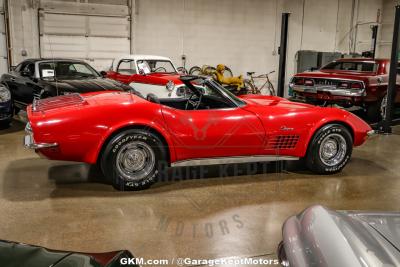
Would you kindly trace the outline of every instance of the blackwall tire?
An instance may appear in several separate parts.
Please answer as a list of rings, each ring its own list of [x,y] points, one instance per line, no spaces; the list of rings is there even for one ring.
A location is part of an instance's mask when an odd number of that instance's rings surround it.
[[[309,144],[306,157],[306,166],[312,171],[319,174],[332,174],[340,172],[345,166],[351,158],[353,143],[352,135],[347,128],[339,124],[329,124],[324,126],[316,132]]]
[[[368,104],[367,109],[366,107],[367,118],[371,123],[377,122],[382,120],[384,114],[382,110],[383,107],[381,106],[385,104],[387,100],[386,96],[384,96],[384,97],[376,102]]]
[[[0,121],[0,129],[6,129],[10,127],[12,119],[8,119],[6,120]]]
[[[155,134],[139,129],[131,129],[122,132],[113,137],[108,143],[102,154],[100,163],[102,171],[107,180],[112,183],[114,188],[121,191],[131,191],[142,190],[148,188],[159,179],[167,165],[167,148],[159,138]]]

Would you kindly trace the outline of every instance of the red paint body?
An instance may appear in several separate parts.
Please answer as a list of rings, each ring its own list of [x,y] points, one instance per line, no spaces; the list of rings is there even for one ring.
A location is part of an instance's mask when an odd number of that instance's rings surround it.
[[[363,82],[365,86],[365,95],[361,96],[339,96],[324,92],[319,91],[316,93],[300,92],[296,92],[296,95],[310,100],[321,101],[327,101],[331,103],[344,104],[343,106],[364,106],[381,100],[387,92],[388,80],[388,76],[390,61],[387,59],[379,59],[357,58],[350,59],[348,58],[340,59],[335,62],[367,62],[376,63],[378,66],[374,72],[362,72],[343,70],[338,70],[322,69],[318,71],[299,73],[293,76],[297,78],[301,77],[310,79],[321,78],[331,80],[331,79],[344,81],[346,80]],[[395,101],[396,103],[400,103],[400,86],[398,86],[398,92]],[[400,78],[397,83],[400,84]]]
[[[58,147],[42,149],[38,152],[51,159],[96,163],[102,147],[110,136],[120,130],[129,127],[145,127],[161,135],[168,146],[170,154],[170,163],[186,159],[216,157],[252,155],[284,155],[298,157],[305,156],[308,144],[315,131],[327,123],[336,122],[341,123],[348,127],[354,136],[354,146],[360,145],[367,139],[367,132],[371,130],[370,126],[356,116],[346,111],[334,108],[325,108],[299,103],[291,102],[283,98],[257,95],[247,95],[242,98],[247,104],[242,107],[225,109],[189,110],[180,110],[147,101],[133,94],[122,92],[96,92],[83,95],[83,101],[74,103],[70,102],[66,103],[61,107],[53,108],[44,106],[41,110],[33,112],[31,107],[27,108],[29,121],[33,131],[35,141],[39,143],[58,143]],[[278,149],[273,145],[278,136],[295,136],[299,139],[294,147],[282,147]]]
[[[175,82],[173,83],[177,85],[182,83],[183,82],[179,79],[180,75],[176,74],[162,73],[150,73],[145,75],[139,74],[135,74],[129,75],[123,74],[113,71],[108,71],[106,77],[112,79],[119,81],[126,84],[129,84],[133,82],[138,83],[150,84],[159,85],[165,85],[170,81]]]

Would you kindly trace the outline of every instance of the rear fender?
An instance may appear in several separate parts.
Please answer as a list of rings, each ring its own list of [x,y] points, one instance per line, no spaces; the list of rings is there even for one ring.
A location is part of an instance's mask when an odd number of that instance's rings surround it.
[[[96,163],[99,157],[103,147],[105,146],[110,137],[114,134],[122,131],[125,129],[140,128],[145,129],[147,128],[157,133],[164,138],[168,146],[170,163],[176,161],[176,155],[171,136],[168,133],[168,132],[163,124],[165,123],[161,121],[159,122],[155,121],[141,120],[133,121],[129,121],[121,122],[114,126],[109,128],[102,137],[95,148],[86,155],[85,162],[92,163]]]

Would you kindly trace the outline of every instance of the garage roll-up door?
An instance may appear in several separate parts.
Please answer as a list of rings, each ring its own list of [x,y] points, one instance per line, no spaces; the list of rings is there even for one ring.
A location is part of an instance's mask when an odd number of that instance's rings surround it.
[[[130,53],[130,21],[129,16],[117,17],[119,16],[109,16],[77,14],[54,13],[41,11],[39,16],[40,30],[40,42],[41,56],[46,58],[61,57],[81,59],[85,60],[98,70],[106,70],[111,64],[112,59],[118,55]]]

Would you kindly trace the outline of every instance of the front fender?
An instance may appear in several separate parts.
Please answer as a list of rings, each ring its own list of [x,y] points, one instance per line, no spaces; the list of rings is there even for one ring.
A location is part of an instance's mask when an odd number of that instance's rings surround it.
[[[325,125],[334,123],[341,124],[345,126],[350,130],[353,137],[353,146],[359,146],[363,144],[366,140],[368,136],[368,132],[372,129],[369,125],[361,119],[355,115],[349,112],[340,109],[334,108],[326,108],[326,112],[323,112],[323,116],[312,125],[311,126],[309,133],[306,139],[305,146],[303,150],[305,155],[310,142],[317,131]]]

